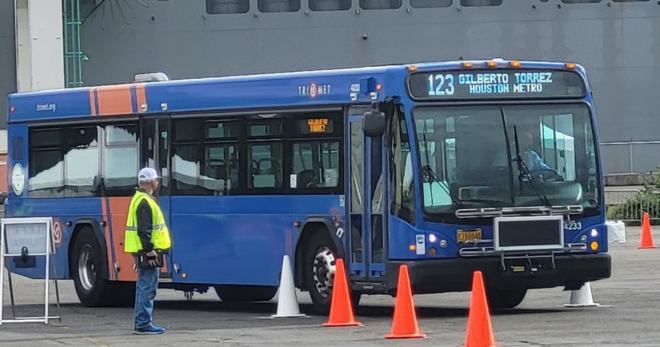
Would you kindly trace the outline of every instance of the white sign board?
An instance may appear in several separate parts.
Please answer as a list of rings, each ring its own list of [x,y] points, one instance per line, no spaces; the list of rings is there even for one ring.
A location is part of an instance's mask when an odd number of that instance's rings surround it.
[[[48,253],[47,244],[47,236],[50,225],[50,219],[40,222],[31,222],[7,223],[3,220],[5,236],[5,250],[4,254],[7,256],[18,256],[22,255],[23,249],[26,249],[28,255],[44,255]]]
[[[4,323],[27,322],[43,322],[48,324],[49,314],[49,291],[50,269],[50,256],[53,251],[51,234],[52,218],[48,217],[42,218],[5,218],[0,221],[0,244],[0,325]],[[15,256],[23,256],[21,255],[36,256],[44,256],[45,260],[44,293],[45,307],[44,316],[38,317],[15,317],[12,319],[3,319],[3,298],[5,258]],[[12,308],[13,306],[13,295],[12,297]],[[11,272],[7,275],[11,276]]]

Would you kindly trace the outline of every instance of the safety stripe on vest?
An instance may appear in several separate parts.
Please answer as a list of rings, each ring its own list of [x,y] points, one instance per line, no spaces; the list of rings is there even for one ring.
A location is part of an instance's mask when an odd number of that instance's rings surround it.
[[[167,225],[163,224],[155,224],[157,225],[152,225],[152,228],[153,230],[165,228],[164,227]],[[128,226],[124,229],[127,231],[136,231],[138,230],[137,227],[128,227]]]

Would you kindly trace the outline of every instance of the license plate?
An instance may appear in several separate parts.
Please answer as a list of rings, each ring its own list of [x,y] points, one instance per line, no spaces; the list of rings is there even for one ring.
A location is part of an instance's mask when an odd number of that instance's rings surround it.
[[[457,230],[457,240],[459,243],[463,243],[481,239],[482,237],[482,231],[479,229],[475,230],[470,230],[466,231],[462,230]]]

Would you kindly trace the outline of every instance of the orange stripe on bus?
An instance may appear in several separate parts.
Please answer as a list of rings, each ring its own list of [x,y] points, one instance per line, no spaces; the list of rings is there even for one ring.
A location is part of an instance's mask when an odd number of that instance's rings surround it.
[[[136,85],[137,105],[137,107],[138,113],[142,113],[146,111],[147,99],[146,101],[145,83],[141,83]],[[142,108],[144,104],[145,108]]]
[[[130,85],[117,85],[115,86],[110,86],[98,87],[97,91],[98,97],[98,103],[99,113],[101,116],[116,115],[124,115],[131,114],[132,112]]]
[[[111,223],[107,223],[112,225],[112,237],[116,260],[118,264],[119,270],[117,279],[121,281],[134,281],[137,279],[137,275],[134,269],[134,259],[132,255],[124,252],[124,242],[126,221],[129,205],[132,197],[110,197],[109,200],[111,215]]]
[[[107,222],[103,229],[103,236],[105,241],[106,249],[106,256],[108,267],[109,280],[112,280],[116,279],[116,274],[114,269],[115,269],[112,259],[112,251],[111,247],[112,247],[109,233],[112,232],[108,230],[109,228]],[[102,216],[103,220],[106,220],[110,217],[106,214],[108,213],[106,199],[101,197]]]
[[[89,88],[89,94],[90,108],[90,112],[91,116],[96,116],[96,103],[94,94],[95,88]]]

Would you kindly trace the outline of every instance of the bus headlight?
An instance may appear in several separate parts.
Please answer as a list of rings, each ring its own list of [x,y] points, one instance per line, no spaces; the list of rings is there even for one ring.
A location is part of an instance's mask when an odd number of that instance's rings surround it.
[[[433,234],[429,235],[429,240],[432,244],[433,243],[437,241],[437,237]]]
[[[599,245],[597,241],[592,241],[594,242],[591,242],[590,246],[592,251],[597,251],[599,247]]]
[[[592,229],[590,234],[592,238],[596,238],[599,234],[597,230],[596,229]]]

